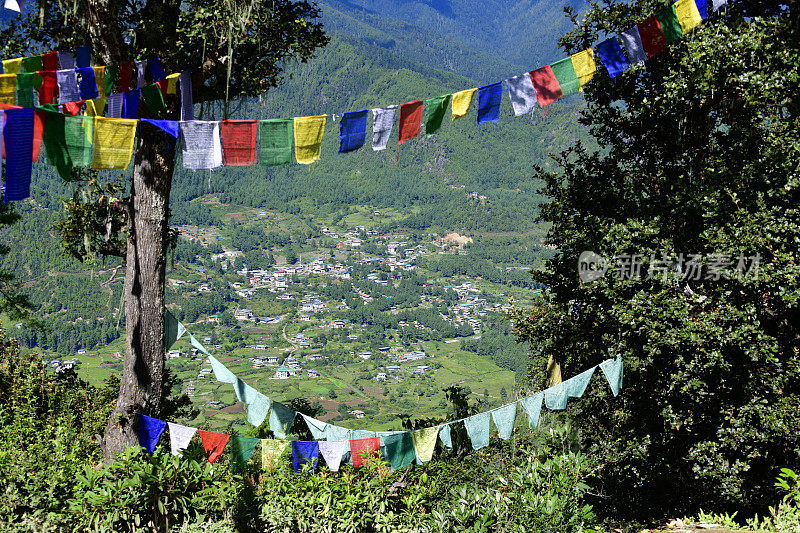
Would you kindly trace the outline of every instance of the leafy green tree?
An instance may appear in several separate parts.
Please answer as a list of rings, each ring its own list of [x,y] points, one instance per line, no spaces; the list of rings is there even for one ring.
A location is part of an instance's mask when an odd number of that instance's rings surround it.
[[[557,157],[557,171],[540,170],[549,200],[541,218],[552,224],[546,243],[560,251],[534,279],[547,287],[534,309],[513,312],[519,337],[540,349],[531,363],[532,376],[542,382],[548,357],[560,362],[565,379],[613,355],[625,361],[625,382],[619,398],[612,398],[606,387],[591,387],[587,396],[572,406],[586,444],[599,457],[601,490],[618,516],[649,517],[713,507],[761,512],[776,499],[774,481],[780,467],[800,461],[800,271],[797,265],[797,244],[800,240],[800,12],[798,3],[731,2],[726,16],[717,15],[660,55],[627,71],[614,81],[601,72],[585,88],[587,107],[582,120],[600,147],[595,151],[578,144]],[[597,5],[561,42],[567,52],[582,50],[607,33],[621,32],[668,4],[650,1]],[[592,251],[608,259],[609,269],[598,281],[581,283],[577,266],[582,251]],[[641,276],[629,276],[632,267],[641,267]]]
[[[201,114],[212,115],[221,109],[223,119],[232,114],[231,102],[261,93],[281,83],[284,63],[291,60],[307,61],[327,40],[317,19],[319,11],[313,3],[305,1],[205,0],[149,0],[124,4],[110,0],[87,0],[70,4],[40,1],[28,14],[13,20],[0,36],[7,57],[90,44],[97,62],[115,66],[125,61],[160,57],[168,72],[192,71],[194,101],[201,104]],[[176,140],[145,122],[139,127],[132,176],[101,184],[96,173],[76,170],[70,179],[78,189],[67,207],[69,218],[60,227],[65,250],[82,259],[110,255],[126,259],[125,289],[126,349],[123,374],[116,408],[109,419],[102,444],[106,461],[137,440],[135,419],[139,412],[159,417],[162,408],[164,371],[164,286],[167,249],[177,236],[169,227],[169,199],[175,162]],[[178,101],[170,98],[166,109],[150,113],[151,118],[176,120],[179,116]],[[118,198],[118,203],[100,202],[101,197]]]

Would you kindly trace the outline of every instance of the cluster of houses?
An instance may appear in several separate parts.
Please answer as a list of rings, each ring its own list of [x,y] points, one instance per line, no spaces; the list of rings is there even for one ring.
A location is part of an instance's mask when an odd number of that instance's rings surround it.
[[[398,365],[388,365],[385,372],[381,372],[376,375],[375,380],[377,381],[386,382],[388,378],[388,373],[402,372],[402,367]],[[414,369],[412,373],[412,377],[418,377],[426,374],[426,372],[430,370],[430,367],[426,365],[419,365]]]
[[[72,359],[62,361],[58,360],[53,360],[50,362],[50,366],[56,374],[58,374],[72,370],[77,371],[82,362],[74,358]],[[47,363],[43,361],[42,365],[47,365]]]

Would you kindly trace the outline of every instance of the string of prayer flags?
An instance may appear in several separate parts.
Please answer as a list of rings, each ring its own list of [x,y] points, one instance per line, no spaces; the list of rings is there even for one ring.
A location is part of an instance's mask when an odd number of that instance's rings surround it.
[[[138,435],[139,443],[142,448],[148,452],[153,453],[160,438],[167,426],[167,422],[142,414],[140,417],[140,421]]]
[[[231,463],[234,471],[242,471],[251,457],[256,447],[260,442],[261,439],[235,435],[230,438],[231,458]]]
[[[377,455],[380,451],[380,439],[376,436],[363,438],[358,438],[350,440],[350,445],[351,457],[354,468],[359,468],[367,461],[369,457]]]
[[[123,117],[127,119],[136,119],[138,115],[138,108],[140,97],[140,89],[134,89],[124,92],[123,109]]]
[[[676,12],[676,6],[672,4],[663,9],[656,14],[661,29],[665,37],[667,44],[671,44],[682,39],[683,35],[683,31]]]
[[[267,165],[280,165],[292,163],[292,156],[293,119],[269,119],[259,121],[260,155],[260,162]]]
[[[502,81],[485,86],[479,88],[478,95],[478,109],[477,122],[479,126],[485,123],[496,123],[499,119],[499,112],[502,96]]]
[[[343,441],[327,441],[318,443],[319,453],[325,460],[329,468],[333,472],[338,472],[342,459],[348,448],[350,442],[342,440]]]
[[[80,98],[85,100],[86,99],[98,98],[100,96],[96,82],[94,68],[88,67],[78,68],[75,70],[80,76]]]
[[[637,24],[641,40],[644,48],[647,54],[649,60],[667,50],[667,41],[656,15],[653,15],[644,21]]]
[[[425,107],[427,111],[426,118],[426,133],[428,137],[434,134],[440,129],[452,95],[449,94],[429,99],[425,101]]]
[[[633,27],[621,33],[620,35],[626,54],[631,65],[645,62],[648,58],[648,55],[643,43],[638,26],[633,26]]]
[[[261,439],[261,446],[262,468],[272,470],[276,461],[280,458],[289,446],[289,441],[272,439]]]
[[[192,90],[191,71],[185,71],[180,74],[179,79],[181,110],[181,121],[194,120]]]
[[[600,43],[596,47],[597,54],[602,62],[605,66],[610,78],[615,78],[623,72],[629,67],[628,61],[624,54],[621,46],[616,37],[611,37]],[[694,0],[689,1],[694,2]]]
[[[440,426],[435,426],[412,431],[411,434],[415,452],[418,463],[423,464],[431,461],[439,432]]]
[[[164,109],[166,106],[161,90],[157,84],[153,83],[154,84],[149,84],[140,89],[141,94],[151,113],[155,114]]]
[[[316,441],[292,441],[291,444],[293,459],[293,464],[294,472],[298,472],[303,465],[307,463],[311,463],[311,470],[314,472],[317,466],[319,451],[319,443]]]
[[[504,440],[508,440],[510,437],[513,431],[516,419],[517,409],[517,402],[512,402],[514,403],[507,404],[490,411],[493,421],[498,431],[499,437]]]
[[[457,119],[462,118],[467,114],[475,94],[478,90],[478,88],[474,88],[470,89],[464,90],[452,94],[452,116],[451,120],[453,121]]]
[[[386,149],[392,131],[397,105],[391,105],[387,107],[372,109],[373,119],[373,126],[372,147],[374,151],[380,151]]]
[[[169,429],[171,453],[176,456],[181,455],[181,451],[187,448],[192,438],[197,431],[197,428],[189,427],[182,425],[169,422],[167,424]]]
[[[219,433],[201,430],[198,430],[198,434],[200,435],[205,452],[209,454],[208,461],[213,464],[222,454],[229,440],[230,436],[226,434]]]
[[[536,95],[532,80],[530,73],[525,73],[506,80],[509,96],[515,116],[520,116],[528,113],[534,109],[536,105]]]
[[[574,69],[579,81],[581,89],[589,82],[596,72],[596,66],[593,49],[590,48],[574,54],[571,57]]]
[[[322,141],[327,115],[295,117],[293,125],[294,131],[295,155],[296,159],[299,164],[311,164],[320,159]]]
[[[365,142],[367,121],[367,109],[363,109],[356,111],[344,113],[340,122],[340,139],[339,154],[353,152],[361,148]]]
[[[381,437],[381,450],[383,456],[389,463],[393,471],[411,465],[416,458],[415,445],[411,432],[405,431],[394,434]]]
[[[94,148],[91,165],[93,169],[126,169],[132,157],[136,132],[138,121],[130,119],[112,119],[101,117],[95,117],[94,128]]]
[[[14,108],[5,110],[5,124],[3,130],[3,141],[6,154],[5,175],[5,192],[3,198],[5,202],[22,200],[30,196],[30,188],[32,168],[32,159],[34,139],[34,110],[31,106],[26,108]]]
[[[563,95],[560,85],[554,74],[551,66],[547,65],[529,73],[536,92],[538,102],[541,107],[546,109],[548,105],[562,97]]]
[[[623,376],[623,361],[621,357],[617,356],[616,358],[607,360],[599,365],[608,382],[614,396],[617,396],[622,386]]]
[[[221,131],[221,138],[223,153],[223,163],[227,166],[244,166],[251,165],[255,162],[256,139],[258,121],[254,120],[223,120],[220,125]]]
[[[423,103],[420,99],[402,104],[400,110],[398,146],[418,135],[420,131],[423,107]]]
[[[545,404],[549,410],[562,410],[566,408],[568,398],[573,397],[578,398],[582,396],[596,368],[595,366],[571,378],[545,390]]]
[[[528,415],[530,426],[535,428],[538,427],[544,396],[543,392],[535,393],[537,394],[520,399],[520,403]]]
[[[685,35],[702,23],[703,18],[701,16],[696,0],[677,0],[674,5],[677,19],[680,25],[682,33]],[[705,7],[706,2],[701,0]]]
[[[294,422],[297,413],[279,402],[273,401],[270,408],[269,417],[270,429],[277,438],[286,439],[286,434],[290,432]]]
[[[552,71],[561,91],[562,97],[568,96],[577,92],[581,86],[571,57],[568,57],[551,64]]]
[[[219,123],[214,121],[189,121],[180,123],[181,133],[183,140],[182,158],[184,168],[192,170],[213,169],[222,165],[222,151],[219,133]]]

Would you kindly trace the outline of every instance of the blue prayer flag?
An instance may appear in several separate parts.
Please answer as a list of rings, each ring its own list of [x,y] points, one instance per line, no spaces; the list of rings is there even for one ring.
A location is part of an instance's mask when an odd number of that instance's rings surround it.
[[[3,141],[6,147],[5,184],[4,202],[22,200],[30,196],[30,190],[32,167],[34,116],[34,107],[5,109],[5,125],[3,129]]]
[[[616,36],[614,36],[598,44],[595,49],[606,68],[610,77],[614,78],[626,70],[630,66],[628,61]]]
[[[502,81],[479,88],[478,101],[478,116],[477,120],[479,125],[489,122],[497,122],[499,119],[499,112],[502,96]]]
[[[89,67],[76,68],[76,71],[80,74],[81,78],[80,85],[81,99],[85,100],[97,98],[99,97],[99,93],[95,78],[95,74],[93,68]]]
[[[136,119],[138,115],[138,107],[140,96],[140,91],[138,88],[124,92],[123,116],[127,119]]]
[[[708,4],[707,0],[696,0],[696,3],[698,11],[703,21],[707,19],[708,11]]]
[[[91,49],[89,45],[84,45],[77,49],[76,58],[76,64],[78,68],[85,68],[90,66],[91,60]]]
[[[138,433],[140,447],[153,454],[157,443],[167,426],[167,422],[145,415],[140,415],[139,435]]]
[[[177,139],[179,135],[179,121],[167,120],[159,120],[149,119],[143,118],[142,121],[147,122],[161,129],[165,132]]]
[[[298,472],[302,465],[308,462],[312,462],[312,471],[316,469],[319,451],[319,445],[317,441],[292,441],[291,445],[293,457],[293,463],[294,471]]]
[[[356,151],[364,145],[366,135],[367,115],[367,110],[363,109],[358,111],[344,113],[340,122],[340,144],[339,153],[344,153]]]
[[[148,66],[153,81],[155,82],[163,80],[167,78],[167,74],[163,69],[161,62],[159,58],[156,58],[148,60]]]

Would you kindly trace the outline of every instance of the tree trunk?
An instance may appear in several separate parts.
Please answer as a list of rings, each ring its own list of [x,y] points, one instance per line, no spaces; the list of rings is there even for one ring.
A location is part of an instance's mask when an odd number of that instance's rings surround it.
[[[140,122],[129,204],[125,287],[126,348],[119,395],[116,406],[109,419],[105,434],[99,443],[107,463],[128,446],[135,446],[138,442],[138,414],[159,417],[163,398],[165,273],[169,233],[169,200],[176,148],[176,140],[148,122]]]

